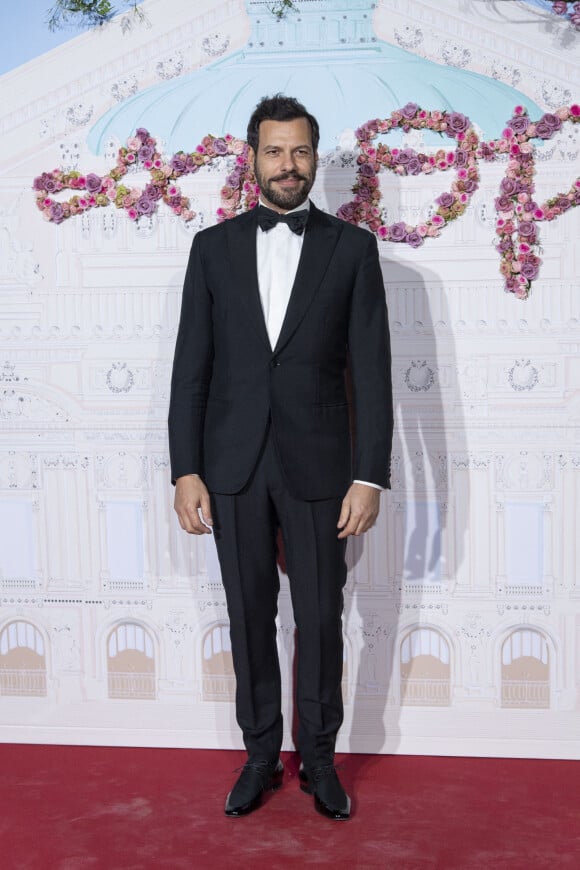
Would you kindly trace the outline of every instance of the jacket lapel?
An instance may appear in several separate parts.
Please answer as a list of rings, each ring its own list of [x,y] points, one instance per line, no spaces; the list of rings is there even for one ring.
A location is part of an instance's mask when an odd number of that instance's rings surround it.
[[[259,337],[270,351],[271,347],[266,327],[259,292],[257,269],[257,258],[256,243],[257,221],[255,209],[241,215],[237,218],[226,222],[229,252],[239,283],[239,295],[245,307],[250,320]]]
[[[310,208],[310,215],[306,230],[298,267],[289,302],[278,340],[274,349],[275,354],[289,341],[305,315],[323,279],[341,232],[340,226],[333,224],[311,201]]]

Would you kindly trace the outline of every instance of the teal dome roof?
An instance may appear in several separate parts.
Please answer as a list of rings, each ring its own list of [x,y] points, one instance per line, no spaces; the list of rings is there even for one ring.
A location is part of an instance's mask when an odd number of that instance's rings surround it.
[[[197,71],[150,87],[111,109],[95,124],[89,135],[89,147],[100,153],[110,136],[123,142],[137,127],[146,127],[154,136],[164,138],[169,153],[182,149],[190,152],[208,132],[216,136],[228,133],[245,139],[248,119],[260,98],[279,92],[298,98],[318,119],[321,131],[320,152],[335,148],[338,135],[346,128],[355,128],[370,119],[389,116],[390,112],[414,101],[427,110],[461,111],[480,127],[487,138],[498,137],[517,104],[525,105],[532,116],[542,115],[541,109],[517,90],[491,78],[451,66],[440,65],[376,38],[372,29],[372,0],[296,0],[297,12],[291,11],[279,22],[263,0],[245,0],[253,31],[244,48]]]

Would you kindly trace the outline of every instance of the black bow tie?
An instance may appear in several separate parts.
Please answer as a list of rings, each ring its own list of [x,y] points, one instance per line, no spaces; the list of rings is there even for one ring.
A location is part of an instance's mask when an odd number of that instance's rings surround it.
[[[310,210],[306,209],[285,214],[281,214],[266,207],[259,205],[257,212],[259,225],[262,230],[268,231],[281,222],[286,223],[292,232],[302,236],[307,223]]]

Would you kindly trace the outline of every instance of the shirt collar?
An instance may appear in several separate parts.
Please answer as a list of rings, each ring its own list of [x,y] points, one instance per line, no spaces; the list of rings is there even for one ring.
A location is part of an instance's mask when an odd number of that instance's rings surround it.
[[[288,212],[284,212],[285,214],[289,214],[293,212],[301,211],[305,210],[310,211],[310,199],[307,197],[306,201]],[[271,207],[265,204],[260,196],[259,200],[259,204],[266,208],[270,208]]]

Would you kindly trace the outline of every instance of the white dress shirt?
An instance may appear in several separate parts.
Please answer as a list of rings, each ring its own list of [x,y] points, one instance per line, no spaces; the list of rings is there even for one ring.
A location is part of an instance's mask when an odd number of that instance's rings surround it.
[[[262,230],[259,226],[257,232],[257,262],[259,293],[271,347],[273,350],[279,337],[298,267],[305,233],[299,235],[293,232],[286,223],[280,222],[269,230]],[[307,201],[291,211],[309,210],[311,202]],[[382,490],[379,485],[355,479],[354,483],[361,483]],[[260,204],[265,205],[261,200]]]

